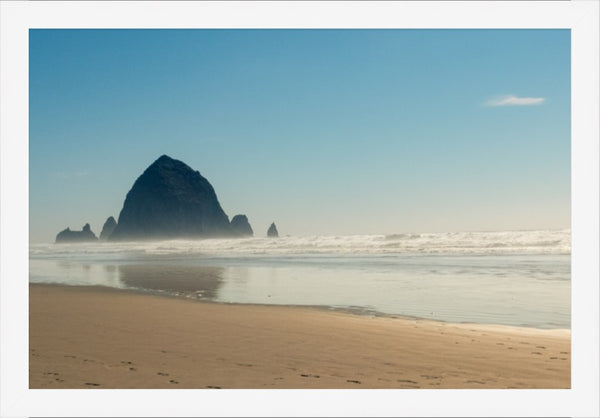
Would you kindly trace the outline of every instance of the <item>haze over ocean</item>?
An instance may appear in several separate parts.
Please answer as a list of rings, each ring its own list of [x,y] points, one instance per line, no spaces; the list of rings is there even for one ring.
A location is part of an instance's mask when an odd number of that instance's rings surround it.
[[[53,242],[56,233],[68,226],[77,230],[88,221],[97,235],[108,215],[117,218],[127,192],[144,169],[162,153],[183,161],[211,182],[227,215],[246,214],[258,237],[275,221],[282,235],[335,235],[507,230],[562,230],[570,226],[570,30],[37,30],[30,30],[30,242]]]

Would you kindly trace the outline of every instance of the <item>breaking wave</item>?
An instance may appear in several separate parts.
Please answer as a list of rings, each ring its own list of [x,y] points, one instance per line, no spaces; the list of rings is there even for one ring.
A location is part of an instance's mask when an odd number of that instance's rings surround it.
[[[167,255],[225,257],[250,256],[353,255],[431,254],[462,255],[570,254],[571,250],[571,229],[557,230],[480,232],[420,233],[407,233],[383,235],[311,236],[287,236],[276,239],[266,238],[176,240],[114,243],[106,242],[80,244],[31,244],[30,249],[30,256],[35,258],[93,256],[103,257]]]

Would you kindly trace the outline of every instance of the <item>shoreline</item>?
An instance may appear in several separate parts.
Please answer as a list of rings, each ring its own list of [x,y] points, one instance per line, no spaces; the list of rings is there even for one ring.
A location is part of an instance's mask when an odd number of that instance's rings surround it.
[[[460,327],[461,326],[469,327],[486,328],[499,331],[504,330],[507,332],[526,331],[558,332],[570,335],[571,328],[542,328],[533,326],[521,325],[511,325],[494,323],[464,322],[453,322],[435,318],[428,318],[401,314],[387,313],[374,310],[364,309],[360,307],[343,307],[324,305],[306,305],[228,302],[207,299],[193,298],[160,291],[135,288],[120,288],[102,285],[90,285],[43,282],[29,283],[30,286],[43,286],[63,288],[64,287],[85,290],[130,293],[128,294],[179,300],[203,304],[214,304],[223,306],[270,307],[274,307],[296,309],[305,309],[323,312],[338,313],[344,315],[352,315],[360,317],[397,319],[402,320],[425,322],[430,322],[434,324],[442,324]]]
[[[378,388],[570,388],[570,330],[529,328],[499,325],[452,323],[397,316],[369,316],[322,307],[234,304],[144,294],[133,290],[94,286],[72,286],[56,284],[29,284],[30,316],[30,388],[333,388],[337,389]]]

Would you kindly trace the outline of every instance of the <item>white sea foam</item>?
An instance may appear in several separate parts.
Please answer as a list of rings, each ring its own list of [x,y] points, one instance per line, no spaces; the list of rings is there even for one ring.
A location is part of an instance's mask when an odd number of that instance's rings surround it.
[[[457,233],[408,233],[380,235],[322,236],[230,239],[178,240],[126,243],[101,242],[81,244],[36,244],[30,246],[29,281],[33,283],[59,283],[71,285],[99,285],[222,302],[297,305],[315,305],[371,312],[405,315],[456,322],[472,322],[530,326],[544,328],[570,328],[570,230],[548,231],[461,232]]]
[[[194,254],[213,257],[250,256],[339,255],[382,255],[407,254],[482,255],[548,254],[567,255],[571,252],[571,229],[555,230],[480,232],[422,233],[408,233],[381,235],[313,236],[287,236],[276,239],[267,238],[219,239],[178,240],[134,242],[104,242],[80,244],[31,244],[30,249],[30,257],[37,258],[58,256],[65,257],[91,256],[148,255],[177,255],[188,256]]]

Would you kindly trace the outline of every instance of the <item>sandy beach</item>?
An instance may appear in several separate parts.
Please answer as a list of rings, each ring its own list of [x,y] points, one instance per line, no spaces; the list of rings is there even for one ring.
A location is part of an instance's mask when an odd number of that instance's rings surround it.
[[[95,389],[158,388],[232,389],[305,388],[359,389],[364,388],[570,388],[570,330],[543,330],[489,325],[457,324],[393,317],[371,317],[311,308],[206,303],[140,294],[108,288],[30,284],[29,388],[91,388]]]

